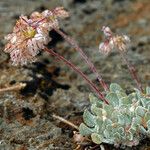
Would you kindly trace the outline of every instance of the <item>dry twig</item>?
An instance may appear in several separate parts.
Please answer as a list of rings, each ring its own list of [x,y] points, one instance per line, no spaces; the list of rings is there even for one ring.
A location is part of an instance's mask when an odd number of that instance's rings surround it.
[[[75,130],[79,130],[78,126],[77,126],[71,122],[61,117],[54,114],[53,113],[52,117],[59,120],[64,123],[69,125],[71,127],[77,129]]]
[[[0,89],[0,94],[3,94],[4,92],[17,91],[22,89],[27,85],[24,83],[19,83],[21,84],[11,86],[4,88]]]

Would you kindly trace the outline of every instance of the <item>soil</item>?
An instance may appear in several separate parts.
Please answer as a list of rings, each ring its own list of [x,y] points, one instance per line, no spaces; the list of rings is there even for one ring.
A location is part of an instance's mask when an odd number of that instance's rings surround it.
[[[63,31],[77,40],[80,45],[91,59],[95,66],[101,74],[108,85],[112,82],[118,83],[129,92],[136,86],[134,82],[131,78],[126,66],[122,61],[117,52],[114,52],[107,56],[102,56],[98,51],[98,46],[103,37],[101,30],[100,30],[103,25],[109,26],[114,32],[129,35],[131,38],[131,45],[128,53],[128,57],[137,70],[137,72],[140,76],[143,87],[150,86],[150,32],[149,28],[150,24],[150,4],[149,0],[65,0],[0,0],[0,54],[0,88],[8,87],[22,83],[26,83],[26,87],[20,91],[5,92],[0,95],[0,150],[73,150],[78,146],[73,139],[73,133],[74,129],[51,116],[54,114],[58,115],[72,122],[78,126],[82,121],[82,116],[84,109],[89,107],[89,101],[88,96],[91,90],[88,84],[77,74],[61,62],[58,61],[44,51],[40,53],[36,62],[23,67],[19,66],[12,66],[8,55],[3,52],[5,43],[4,36],[11,32],[14,24],[19,15],[22,14],[28,15],[34,11],[41,11],[59,6],[63,6],[70,12],[70,16],[68,19],[61,21],[60,26]],[[74,63],[83,70],[93,82],[99,86],[99,84],[95,77],[82,60],[77,52],[55,32],[51,30],[50,35],[53,39],[49,44],[50,47],[55,47],[56,51]],[[126,150],[150,150],[150,139],[142,139],[139,145],[131,148],[125,147]],[[90,149],[96,150],[100,149],[99,146],[90,143],[84,145],[84,142],[79,149]],[[118,150],[112,145],[104,144],[105,150]]]

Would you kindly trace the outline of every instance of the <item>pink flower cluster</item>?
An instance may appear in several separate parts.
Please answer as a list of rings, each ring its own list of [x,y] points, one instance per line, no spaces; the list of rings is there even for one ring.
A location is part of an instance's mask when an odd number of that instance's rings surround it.
[[[51,40],[49,36],[49,31],[53,29],[54,28],[59,28],[59,25],[58,18],[64,18],[69,16],[68,12],[63,9],[63,7],[58,7],[53,10],[46,10],[41,13],[37,12],[33,12],[30,17],[31,18],[27,18],[27,16],[20,16],[19,20],[16,23],[11,34],[9,34],[4,38],[9,41],[8,42],[6,45],[4,50],[5,52],[10,54],[11,59],[13,63],[13,65],[17,65],[19,64],[23,65],[29,63],[27,62],[31,62],[35,61],[35,57],[39,52],[39,50],[44,49],[45,45],[47,45],[50,40]]]
[[[104,42],[100,43],[99,47],[99,51],[104,54],[108,54],[109,53],[115,48],[122,52],[125,52],[127,49],[128,45],[130,41],[130,38],[126,35],[113,35],[113,34],[109,27],[107,27],[103,26],[102,29],[103,32],[106,38]]]

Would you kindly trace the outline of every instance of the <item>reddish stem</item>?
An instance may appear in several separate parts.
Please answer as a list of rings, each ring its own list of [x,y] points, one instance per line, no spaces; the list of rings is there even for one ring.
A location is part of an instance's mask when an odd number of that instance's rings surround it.
[[[101,100],[103,100],[106,104],[110,104],[109,103],[105,98],[104,95],[100,92],[96,85],[88,79],[88,78],[82,71],[69,61],[64,58],[64,57],[59,54],[55,52],[51,49],[45,48],[44,50],[48,52],[50,54],[56,57],[60,60],[62,60],[65,64],[71,68],[76,72],[80,74],[88,83],[92,89],[98,96]]]
[[[134,79],[136,83],[138,88],[142,93],[143,91],[142,85],[140,80],[141,79],[139,79],[137,74],[136,71],[135,67],[130,63],[125,54],[125,53],[119,51],[122,58],[126,64],[130,73],[132,78],[133,78],[133,81]]]
[[[81,56],[85,61],[88,65],[92,72],[95,73],[96,76],[101,85],[104,89],[105,91],[109,91],[109,89],[107,85],[104,81],[101,76],[98,72],[97,70],[91,61],[83,51],[78,45],[75,40],[70,37],[60,30],[55,28],[53,29],[58,33],[69,43],[79,52]]]

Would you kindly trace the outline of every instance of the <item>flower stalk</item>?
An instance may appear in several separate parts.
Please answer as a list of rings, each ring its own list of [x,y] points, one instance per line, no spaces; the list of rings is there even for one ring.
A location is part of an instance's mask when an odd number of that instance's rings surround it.
[[[130,41],[130,38],[126,35],[114,35],[112,31],[111,31],[109,27],[107,27],[103,26],[102,28],[103,34],[104,32],[105,38],[106,38],[104,42],[100,43],[99,47],[99,51],[104,54],[105,54],[105,55],[109,53],[115,48],[116,48],[124,62],[125,62],[127,66],[131,76],[137,85],[137,88],[142,92],[143,92],[142,85],[138,76],[136,72],[136,71],[135,67],[131,64],[127,58],[126,53],[128,45]]]
[[[63,32],[60,30],[56,28],[53,29],[59,34],[70,44],[79,52],[81,56],[85,61],[91,70],[96,76],[99,82],[104,89],[105,91],[109,91],[109,89],[107,85],[102,78],[102,76],[100,75],[95,67],[91,61],[79,46],[75,40],[67,35]]]
[[[85,79],[90,86],[91,88],[94,92],[94,94],[95,92],[97,96],[107,104],[109,104],[109,103],[105,98],[103,94],[104,93],[101,93],[97,87],[93,82],[89,80],[87,76],[78,68],[72,63],[59,54],[55,52],[51,49],[45,48],[44,50],[46,51],[53,56],[54,56],[58,59],[62,61],[68,66],[73,69],[73,70],[79,74],[84,78],[82,79]]]
[[[142,93],[143,91],[143,90],[141,82],[137,74],[135,67],[129,62],[128,58],[127,58],[125,53],[119,51],[121,57],[126,64],[130,73],[131,76],[134,80],[138,88]]]

